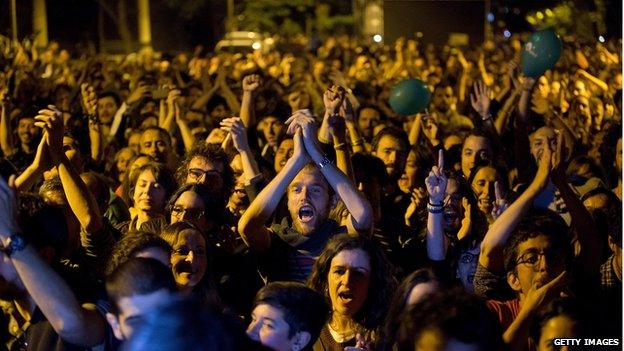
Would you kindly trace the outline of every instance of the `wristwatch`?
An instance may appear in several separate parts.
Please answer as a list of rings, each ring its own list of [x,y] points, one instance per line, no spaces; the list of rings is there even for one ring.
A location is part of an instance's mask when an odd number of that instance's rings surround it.
[[[14,234],[9,237],[9,241],[7,245],[2,248],[1,251],[3,252],[9,257],[16,252],[21,251],[26,247],[28,243],[26,239],[26,238],[19,234]]]
[[[324,168],[326,165],[331,164],[331,160],[325,155],[324,154],[320,162],[317,163],[320,169]]]

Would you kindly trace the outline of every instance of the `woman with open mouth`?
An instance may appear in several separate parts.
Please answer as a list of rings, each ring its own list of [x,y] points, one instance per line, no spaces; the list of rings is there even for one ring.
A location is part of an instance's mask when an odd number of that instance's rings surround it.
[[[171,224],[161,232],[161,237],[170,244],[173,249],[171,256],[171,263],[174,277],[179,290],[184,295],[191,295],[200,300],[206,303],[217,311],[222,310],[221,303],[215,285],[212,273],[208,260],[208,247],[206,239],[198,227],[187,221],[182,221]]]
[[[392,268],[380,249],[369,239],[362,237],[354,237],[347,235],[337,235],[330,240],[314,266],[307,285],[324,295],[331,308],[331,315],[329,321],[324,327],[319,338],[314,346],[313,350],[338,351],[343,351],[345,347],[359,347],[365,350],[373,350],[378,337],[378,330],[382,325],[395,283],[392,273]]]

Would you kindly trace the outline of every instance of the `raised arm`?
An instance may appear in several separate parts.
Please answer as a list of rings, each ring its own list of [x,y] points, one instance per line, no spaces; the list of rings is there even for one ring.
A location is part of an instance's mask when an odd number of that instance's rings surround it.
[[[447,183],[447,179],[443,171],[444,163],[443,150],[439,150],[438,165],[433,167],[425,181],[425,183],[429,197],[429,203],[427,207],[428,212],[426,241],[427,249],[427,254],[430,260],[435,261],[445,260],[446,252],[445,238],[443,225],[444,211],[444,200]]]
[[[64,280],[42,259],[31,245],[27,245],[23,250],[14,252],[10,257],[14,267],[21,280],[38,307],[61,338],[70,343],[85,347],[91,347],[102,343],[104,339],[105,322],[102,316],[95,309],[81,306]],[[4,214],[0,220],[0,238],[4,247],[8,246],[11,236],[18,233],[19,229],[15,220],[16,210],[14,190],[0,177],[0,212]]]
[[[88,126],[92,160],[97,162],[101,160],[104,150],[104,142],[101,128],[97,114],[97,96],[94,89],[84,82],[81,86],[81,92],[82,106],[84,113],[88,119]]]
[[[348,231],[351,234],[356,234],[360,232],[369,230],[373,223],[373,212],[370,204],[349,179],[349,178],[328,160],[326,156],[322,153],[317,136],[316,126],[314,118],[300,113],[291,123],[295,123],[303,129],[304,138],[303,138],[306,150],[315,164],[319,166],[321,172],[335,192],[344,203],[349,212]]]
[[[103,226],[102,217],[98,209],[97,202],[80,177],[80,175],[66,156],[63,150],[62,142],[63,136],[63,125],[62,114],[54,106],[50,105],[48,109],[39,110],[39,115],[35,116],[37,126],[43,128],[47,132],[45,136],[50,157],[52,164],[57,167],[60,179],[70,207],[76,216],[84,230],[89,233],[93,233],[101,230]]]
[[[292,157],[288,159],[284,167],[277,175],[258,195],[243,214],[238,223],[238,232],[249,247],[256,251],[265,251],[271,246],[271,232],[265,225],[275,211],[282,197],[286,191],[290,183],[309,160],[303,142],[302,132],[298,129],[294,136],[294,152]]]
[[[240,155],[243,169],[243,174],[246,184],[257,177],[261,175],[258,165],[251,151],[247,138],[247,130],[243,123],[242,118],[232,117],[233,118],[228,118],[221,121],[221,129],[229,133],[234,146],[237,151]]]
[[[566,150],[563,135],[559,131],[557,142],[557,151],[555,152],[554,161],[555,165],[552,176],[552,180],[559,191],[571,216],[571,224],[575,231],[575,238],[579,243],[581,248],[578,259],[581,263],[580,268],[587,276],[599,271],[600,266],[603,262],[601,256],[603,245],[595,230],[596,226],[594,221],[590,213],[576,194],[567,181],[565,171],[567,163],[565,162]]]
[[[242,82],[243,92],[240,111],[240,117],[244,126],[248,128],[255,125],[256,123],[255,109],[254,108],[255,98],[260,89],[262,85],[262,78],[258,75],[255,74],[244,77]]]
[[[13,137],[13,132],[11,126],[9,107],[9,95],[7,86],[2,86],[0,89],[0,147],[2,151],[5,156],[10,156],[14,154],[17,150],[15,147]]]
[[[481,244],[479,259],[479,264],[492,272],[503,272],[504,268],[503,249],[512,232],[525,214],[531,207],[534,199],[544,188],[548,182],[552,161],[552,151],[549,145],[545,145],[539,160],[539,164],[537,172],[533,181],[529,186],[494,222],[487,232]]]

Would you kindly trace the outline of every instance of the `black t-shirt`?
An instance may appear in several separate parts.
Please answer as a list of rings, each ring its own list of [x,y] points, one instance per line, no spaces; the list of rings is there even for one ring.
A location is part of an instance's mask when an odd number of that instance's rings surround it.
[[[346,233],[346,227],[339,226],[337,222],[328,219],[317,231],[307,236],[301,234],[287,224],[287,220],[285,219],[279,224],[274,224],[271,228],[272,233],[271,241],[271,245],[268,251],[260,255],[259,262],[261,272],[266,276],[268,281],[288,280],[295,281],[305,281],[310,273],[313,265],[325,246],[328,240],[335,235],[339,234]]]

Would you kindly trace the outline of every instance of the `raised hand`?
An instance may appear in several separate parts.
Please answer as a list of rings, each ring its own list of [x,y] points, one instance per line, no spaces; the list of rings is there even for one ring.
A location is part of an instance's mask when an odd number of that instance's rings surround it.
[[[423,201],[427,198],[427,191],[422,188],[413,188],[410,198],[410,203],[407,208],[405,214],[406,223],[410,223],[413,216],[417,214],[417,210],[421,205]]]
[[[296,127],[293,137],[294,145],[293,156],[288,160],[294,160],[298,165],[302,167],[311,161],[311,159],[306,149],[303,138],[303,133],[300,127]]]
[[[481,117],[484,121],[490,118],[489,113],[489,109],[491,101],[489,94],[490,94],[490,89],[481,81],[476,81],[473,87],[473,92],[470,96],[472,106],[475,110]]]
[[[329,74],[330,79],[334,84],[343,88],[344,88],[348,87],[346,81],[342,72],[334,68],[332,68]]]
[[[354,122],[355,120],[353,105],[348,97],[346,97],[343,101],[340,107],[339,114],[342,118],[343,117],[346,122]]]
[[[44,137],[46,140],[50,156],[54,162],[58,162],[58,159],[63,152],[63,137],[64,129],[62,113],[53,105],[48,105],[48,108],[40,110],[35,118],[35,126],[42,128],[45,132]]]
[[[537,158],[538,168],[532,184],[537,187],[538,190],[542,190],[547,184],[550,176],[552,167],[553,151],[552,152],[551,147],[548,142],[540,151]]]
[[[259,75],[255,74],[251,75],[249,75],[244,77],[242,83],[243,90],[244,92],[253,93],[251,94],[257,93],[259,89],[262,85],[262,79]]]
[[[238,152],[247,151],[249,150],[247,135],[247,130],[239,117],[234,117],[230,118],[226,118],[220,122],[221,127],[219,128],[227,132],[228,132],[234,146]]]
[[[471,208],[472,210],[471,204],[467,198],[462,197],[462,204],[464,215],[461,221],[461,225],[460,229],[457,234],[457,239],[462,240],[470,234],[472,225],[472,215]]]
[[[97,95],[93,87],[87,83],[82,83],[80,89],[81,87],[81,95],[82,105],[85,113],[90,116],[96,116],[97,112]]]
[[[150,86],[141,82],[130,94],[125,102],[129,105],[133,105],[141,100],[151,94],[150,87]]]
[[[447,185],[447,178],[444,173],[443,169],[444,165],[444,161],[443,150],[439,150],[438,161],[437,165],[434,165],[431,170],[428,177],[425,179],[425,183],[429,198],[430,203],[436,205],[442,205],[444,201],[446,187]]]
[[[567,272],[563,271],[563,272],[546,284],[542,285],[538,282],[534,283],[528,293],[523,304],[522,309],[528,309],[532,311],[539,311],[554,299],[561,296],[567,284]]]
[[[337,114],[345,96],[345,93],[344,89],[334,84],[332,87],[325,91],[323,97],[323,101],[327,112],[331,114]]]
[[[496,219],[506,210],[509,205],[506,200],[502,195],[502,190],[499,182],[497,180],[494,185],[495,191],[495,200],[491,214],[494,219]]]

